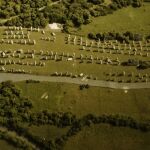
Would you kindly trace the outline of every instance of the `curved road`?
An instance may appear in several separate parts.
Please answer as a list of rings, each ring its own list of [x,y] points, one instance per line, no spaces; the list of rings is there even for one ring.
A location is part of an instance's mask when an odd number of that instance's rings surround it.
[[[99,80],[92,80],[82,81],[81,79],[77,78],[61,77],[44,76],[33,75],[25,74],[20,74],[4,73],[0,73],[0,82],[7,81],[7,80],[11,80],[15,82],[20,81],[29,80],[29,79],[41,81],[55,82],[66,83],[83,84],[89,84],[91,86],[104,87],[116,89],[143,89],[150,88],[150,82],[146,83],[123,83],[111,82]]]

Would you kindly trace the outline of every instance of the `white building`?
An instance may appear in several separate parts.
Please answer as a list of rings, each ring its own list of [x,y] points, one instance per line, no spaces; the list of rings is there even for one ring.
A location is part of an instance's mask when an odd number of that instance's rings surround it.
[[[55,23],[51,23],[53,24],[49,24],[49,28],[53,30],[62,30],[63,29],[63,25],[61,24]]]

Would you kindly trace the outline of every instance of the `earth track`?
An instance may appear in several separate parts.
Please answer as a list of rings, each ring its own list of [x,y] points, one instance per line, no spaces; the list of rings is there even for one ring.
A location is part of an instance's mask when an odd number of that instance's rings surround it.
[[[123,90],[130,89],[146,89],[150,88],[150,82],[144,83],[124,83],[112,82],[100,80],[83,80],[79,78],[62,77],[43,76],[39,75],[23,74],[4,73],[0,73],[0,82],[3,82],[9,80],[14,81],[12,82],[17,82],[21,81],[30,80],[44,81],[51,82],[66,83],[81,84],[87,84],[91,86],[101,87],[117,89],[125,89]]]

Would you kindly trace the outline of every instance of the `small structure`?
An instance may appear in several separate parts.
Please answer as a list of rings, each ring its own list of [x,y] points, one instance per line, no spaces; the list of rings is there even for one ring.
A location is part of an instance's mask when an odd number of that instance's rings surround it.
[[[63,28],[62,24],[54,23],[48,25],[50,29],[55,30],[62,30]]]
[[[74,59],[69,57],[69,58],[66,60],[71,61]]]

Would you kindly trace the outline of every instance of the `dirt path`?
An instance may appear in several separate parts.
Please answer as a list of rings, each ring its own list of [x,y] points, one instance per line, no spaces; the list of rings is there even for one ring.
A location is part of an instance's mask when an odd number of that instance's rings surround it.
[[[77,78],[61,77],[42,76],[35,75],[21,74],[2,73],[0,73],[0,82],[7,81],[7,80],[11,80],[15,82],[20,81],[29,80],[29,79],[41,81],[56,82],[65,83],[82,84],[89,84],[91,86],[105,87],[109,88],[118,89],[139,89],[150,88],[150,82],[146,83],[123,83],[111,82],[99,80],[88,80],[84,81],[81,79]]]

